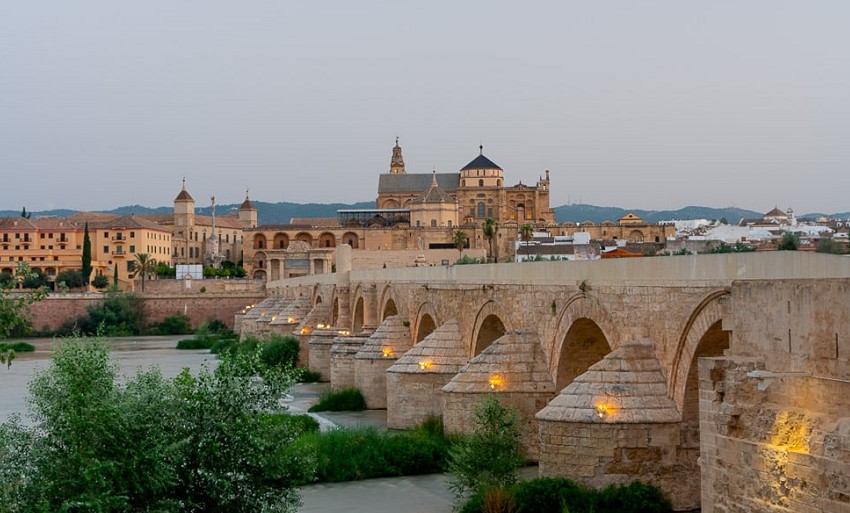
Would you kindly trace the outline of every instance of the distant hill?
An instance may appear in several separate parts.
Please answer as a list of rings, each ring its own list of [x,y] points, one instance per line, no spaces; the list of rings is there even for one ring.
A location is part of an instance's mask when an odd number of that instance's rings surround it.
[[[599,223],[606,221],[616,222],[620,218],[630,212],[634,213],[649,222],[655,223],[667,220],[700,219],[720,219],[725,217],[730,223],[736,223],[743,218],[760,218],[764,213],[733,207],[723,208],[716,208],[696,206],[689,206],[676,210],[657,211],[636,209],[625,209],[617,207],[603,207],[580,204],[564,205],[555,208],[555,217],[557,222],[573,221],[577,223],[588,221]]]
[[[597,206],[584,204],[574,204],[555,207],[555,218],[558,223],[569,221],[579,223],[585,221],[600,223],[604,221],[615,221],[629,212],[633,212],[645,220],[654,223],[666,220],[683,219],[720,219],[725,217],[730,223],[736,223],[742,218],[760,218],[764,213],[734,207],[716,208],[697,206],[687,206],[677,210],[664,210],[660,211]],[[294,217],[308,218],[335,217],[338,209],[374,209],[374,201],[346,204],[342,203],[322,204],[315,203],[303,204],[284,202],[274,203],[254,201],[260,224],[286,224]],[[139,205],[129,205],[102,212],[123,215],[134,213],[139,214],[160,214],[173,212],[173,207],[146,207]],[[63,217],[71,215],[77,211],[64,209],[32,212],[32,217]],[[814,219],[824,216],[842,219],[850,219],[850,212],[832,214],[816,213],[798,214],[798,218]],[[216,207],[217,215],[224,215],[239,208],[239,204],[223,204]],[[0,217],[14,217],[20,215],[20,210],[0,210]],[[210,215],[210,206],[198,206],[195,212],[201,215]]]

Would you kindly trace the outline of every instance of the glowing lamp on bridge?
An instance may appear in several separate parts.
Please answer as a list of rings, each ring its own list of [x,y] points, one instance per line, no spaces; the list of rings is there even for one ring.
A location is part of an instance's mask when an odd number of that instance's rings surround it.
[[[499,375],[493,375],[489,377],[488,383],[490,389],[497,390],[504,388],[505,381],[503,377]]]
[[[596,416],[601,419],[605,419],[611,414],[613,413],[613,408],[608,404],[602,402],[598,402],[595,406]]]
[[[429,360],[424,360],[419,362],[420,371],[421,370],[428,370],[432,367],[433,363]]]
[[[287,322],[291,324],[295,323],[296,322],[296,318],[291,316],[287,318]]]
[[[346,336],[350,335],[350,331],[348,330],[339,330],[338,329],[337,334],[341,336]]]
[[[316,328],[319,329],[324,329],[328,327],[326,324],[322,323],[317,323]]]
[[[391,348],[385,347],[386,348],[382,348],[382,355],[385,359],[386,358],[391,356],[393,352]]]
[[[304,335],[309,334],[311,331],[309,327],[303,327],[300,331],[301,334]]]

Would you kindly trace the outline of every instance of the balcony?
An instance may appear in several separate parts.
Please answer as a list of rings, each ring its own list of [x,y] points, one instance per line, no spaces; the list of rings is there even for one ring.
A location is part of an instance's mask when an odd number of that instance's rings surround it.
[[[111,241],[117,243],[123,243],[127,242],[128,239],[126,237],[120,236],[113,236],[112,238],[111,236]]]
[[[125,251],[112,251],[111,254],[114,257],[122,257],[131,254]]]

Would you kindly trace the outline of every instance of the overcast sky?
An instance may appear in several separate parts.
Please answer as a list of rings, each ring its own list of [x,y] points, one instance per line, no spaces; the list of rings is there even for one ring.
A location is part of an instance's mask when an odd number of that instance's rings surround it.
[[[552,206],[578,202],[631,208],[664,209],[693,205],[746,207],[765,212],[775,206],[803,211],[850,211],[850,4],[847,0],[579,1],[310,1],[260,0],[32,1],[0,0],[0,209],[108,209],[127,204],[171,205],[184,177],[197,204],[240,202],[247,187],[256,201],[327,202],[374,201],[379,174],[387,172],[395,137],[399,135],[408,172],[456,172],[478,154],[478,147],[505,170],[507,184],[532,183],[548,168],[551,173]]]

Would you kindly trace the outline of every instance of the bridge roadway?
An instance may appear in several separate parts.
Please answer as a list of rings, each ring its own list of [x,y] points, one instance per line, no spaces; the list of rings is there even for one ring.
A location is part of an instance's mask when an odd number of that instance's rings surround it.
[[[337,272],[269,283],[270,297],[235,320],[243,335],[294,334],[302,339],[302,359],[329,379],[334,388],[358,386],[371,408],[386,409],[389,427],[408,428],[430,415],[442,415],[447,431],[469,432],[472,409],[484,394],[495,393],[518,408],[527,424],[526,451],[539,462],[542,475],[567,475],[594,486],[640,479],[658,484],[672,499],[677,509],[690,510],[701,503],[705,511],[777,511],[803,503],[812,511],[836,511],[835,504],[850,503],[841,483],[850,482],[850,424],[846,424],[850,346],[850,257],[790,252],[663,257],[587,262],[549,262],[364,270],[350,271],[350,248],[337,248]],[[753,485],[741,486],[728,467],[750,462]],[[778,467],[769,462],[788,457],[788,451],[805,452],[798,468]],[[776,384],[761,391],[753,369],[777,373]],[[812,492],[824,506],[812,510]]]

